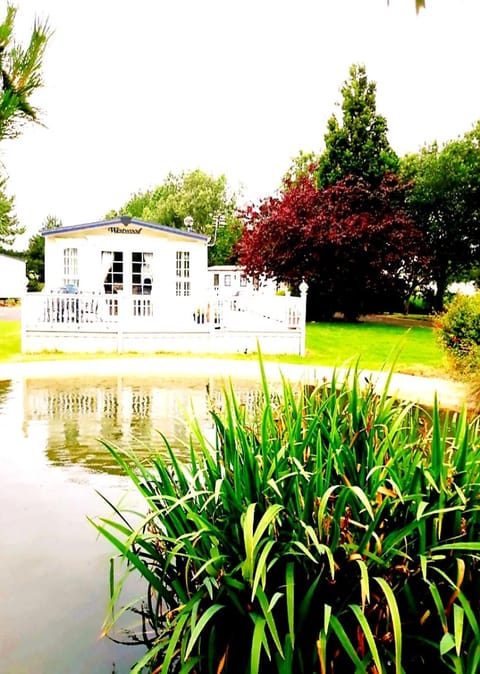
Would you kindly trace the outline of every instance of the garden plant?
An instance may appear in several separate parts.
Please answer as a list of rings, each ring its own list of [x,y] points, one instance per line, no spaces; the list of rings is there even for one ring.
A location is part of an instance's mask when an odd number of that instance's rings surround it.
[[[440,315],[437,321],[437,331],[441,344],[445,349],[451,362],[456,370],[463,374],[476,374],[480,365],[480,294],[469,296],[457,294],[450,303],[444,313]]]
[[[415,674],[430,666],[438,672],[472,673],[480,671],[480,426],[464,414],[442,414],[436,403],[430,412],[399,402],[354,370],[341,382],[336,375],[317,386],[295,385],[285,380],[275,391],[268,386],[260,359],[261,383],[253,401],[242,401],[231,385],[225,389],[221,403],[212,404],[213,435],[193,416],[189,463],[180,463],[166,438],[161,435],[163,450],[153,452],[147,463],[106,444],[145,503],[135,510],[112,505],[113,514],[91,522],[116,550],[110,566],[110,603],[105,628],[107,632],[128,607],[141,617],[134,640],[143,642],[147,650],[132,672],[306,674],[397,673]],[[144,590],[138,603],[122,606],[121,589],[132,574],[140,578]]]
[[[480,296],[477,292],[474,296],[468,296],[457,294],[449,304],[445,312],[438,317],[436,324],[436,330],[439,342],[445,351],[451,367],[456,375],[468,382],[470,390],[471,406],[480,411]]]

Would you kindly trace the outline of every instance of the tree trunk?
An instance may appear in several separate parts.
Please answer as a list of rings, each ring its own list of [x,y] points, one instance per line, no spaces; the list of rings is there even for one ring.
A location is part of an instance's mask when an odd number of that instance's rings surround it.
[[[444,305],[444,297],[446,292],[447,286],[447,282],[445,274],[439,274],[435,280],[436,286],[436,292],[433,299],[433,307],[436,312],[439,312],[443,311]]]

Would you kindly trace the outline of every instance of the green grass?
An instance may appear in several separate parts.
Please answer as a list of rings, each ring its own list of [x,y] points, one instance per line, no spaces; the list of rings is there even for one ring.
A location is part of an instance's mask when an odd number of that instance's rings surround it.
[[[395,360],[394,371],[422,375],[440,374],[446,372],[443,353],[436,341],[433,330],[428,327],[408,327],[371,323],[346,324],[338,323],[316,323],[307,325],[307,348],[305,357],[289,355],[281,356],[264,356],[264,360],[273,360],[286,363],[339,367],[360,357],[360,367],[367,369],[383,369]],[[133,354],[72,354],[50,353],[23,355],[20,350],[20,323],[13,321],[0,322],[0,362],[24,362],[44,360],[88,359],[101,357],[115,358],[128,357]],[[220,357],[252,360],[256,360],[256,354],[247,355],[227,354]],[[152,354],[134,354],[138,356]]]
[[[14,321],[0,321],[0,362],[6,362],[18,359],[20,355],[21,344],[20,333],[20,322]]]
[[[363,368],[379,369],[387,363],[390,364],[397,354],[397,360],[395,368],[398,371],[422,373],[443,369],[444,363],[444,355],[436,340],[433,329],[425,327],[406,327],[369,323],[351,324],[324,323],[320,324],[310,324],[307,329],[307,357],[312,357],[320,364],[337,366],[349,359],[361,358],[361,364]]]

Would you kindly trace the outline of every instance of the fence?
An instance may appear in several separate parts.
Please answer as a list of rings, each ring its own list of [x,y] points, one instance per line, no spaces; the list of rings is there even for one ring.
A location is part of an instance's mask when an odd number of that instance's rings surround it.
[[[190,297],[176,297],[171,300],[159,296],[114,295],[86,292],[74,294],[42,293],[28,293],[22,301],[22,334],[24,350],[42,350],[35,346],[35,339],[45,349],[49,342],[56,350],[96,350],[94,342],[99,345],[110,343],[101,336],[117,334],[115,350],[124,350],[126,344],[134,344],[129,336],[135,335],[135,341],[140,342],[143,335],[145,344],[144,349],[153,350],[154,339],[163,349],[167,343],[160,335],[178,335],[178,350],[193,351],[191,340],[195,335],[222,335],[222,339],[217,339],[218,350],[228,349],[231,342],[227,339],[228,334],[241,335],[245,344],[248,335],[253,338],[260,333],[275,335],[280,349],[279,338],[293,332],[300,333],[296,342],[304,342],[305,320],[305,297],[252,295],[230,298],[206,297],[200,301]],[[91,339],[91,346],[84,339],[82,348],[65,347],[67,334],[75,337],[78,344],[82,335]],[[250,339],[245,349],[252,350],[252,343]],[[295,353],[304,348],[295,346]],[[110,347],[101,346],[101,350],[109,350]],[[208,350],[212,348],[210,339]]]

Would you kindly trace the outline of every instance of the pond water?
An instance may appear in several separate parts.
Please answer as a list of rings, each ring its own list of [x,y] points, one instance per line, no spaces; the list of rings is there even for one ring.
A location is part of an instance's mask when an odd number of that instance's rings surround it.
[[[103,379],[79,379],[0,381],[0,505],[1,521],[0,582],[0,671],[4,674],[125,674],[143,651],[142,647],[122,646],[99,636],[108,601],[108,561],[113,551],[107,542],[97,537],[95,530],[86,518],[109,514],[108,508],[96,490],[115,502],[130,491],[130,486],[99,439],[143,452],[162,448],[162,441],[157,431],[162,431],[180,452],[188,436],[186,414],[195,413],[207,432],[211,427],[207,409],[206,378],[186,381],[134,379],[129,376]]]

